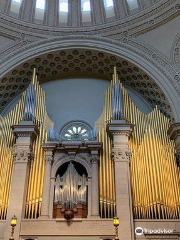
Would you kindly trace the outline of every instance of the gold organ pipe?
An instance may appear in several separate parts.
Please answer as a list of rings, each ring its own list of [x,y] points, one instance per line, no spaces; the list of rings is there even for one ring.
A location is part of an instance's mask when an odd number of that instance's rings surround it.
[[[22,106],[23,105],[24,107],[24,94],[23,94],[21,99],[17,105],[4,117],[0,116],[0,123],[1,127],[0,132],[0,187],[0,219],[6,219],[7,210],[8,206],[9,198],[10,186],[12,175],[13,158],[12,153],[13,146],[15,142],[15,138],[12,132],[11,126],[17,124],[18,124],[18,122],[22,120],[22,116],[23,115],[19,114],[19,110]]]
[[[126,120],[134,125],[134,130],[130,139],[129,144],[132,153],[130,165],[131,184],[133,205],[134,218],[147,218],[151,219],[170,218],[180,218],[180,173],[176,163],[175,157],[174,142],[170,140],[167,131],[169,127],[169,120],[159,111],[157,107],[150,113],[146,115],[139,110],[131,100],[127,92],[121,84],[123,104],[123,115]],[[102,114],[101,119],[102,124],[99,134],[99,138],[103,143],[103,150],[100,157],[100,174],[103,174],[100,177],[100,206],[101,216],[109,217],[110,214],[112,217],[116,210],[112,213],[107,207],[106,203],[113,202],[115,207],[114,162],[110,158],[110,154],[112,150],[111,139],[106,133],[106,124],[112,120],[112,88],[115,82],[119,81],[115,66],[112,80],[109,88],[105,92],[104,117]]]
[[[29,182],[25,215],[26,218],[36,218],[40,213],[40,207],[42,199],[42,193],[44,170],[44,163],[43,161],[44,153],[40,143],[47,141],[47,126],[45,126],[45,120],[47,115],[45,107],[45,92],[41,88],[37,81],[35,68],[33,72],[32,82],[35,88],[36,94],[35,122],[40,128],[40,132],[38,137],[34,144],[33,149],[35,156],[34,162],[30,169]],[[0,114],[0,219],[6,219],[9,198],[10,186],[12,175],[13,161],[12,150],[15,142],[15,138],[12,132],[11,126],[19,123],[23,118],[25,104],[25,100],[26,92],[24,92],[18,104],[3,118]],[[35,207],[31,204],[35,202]]]
[[[39,215],[41,210],[42,194],[43,183],[44,173],[44,151],[41,146],[41,142],[46,142],[47,138],[47,126],[45,126],[45,124],[47,116],[45,105],[45,93],[42,89],[37,81],[37,77],[34,75],[33,79],[33,83],[35,88],[36,94],[36,101],[35,118],[35,122],[39,127],[39,134],[33,146],[34,152],[34,162],[32,167],[31,168],[30,173],[30,177],[28,190],[26,208],[26,218],[37,218]]]

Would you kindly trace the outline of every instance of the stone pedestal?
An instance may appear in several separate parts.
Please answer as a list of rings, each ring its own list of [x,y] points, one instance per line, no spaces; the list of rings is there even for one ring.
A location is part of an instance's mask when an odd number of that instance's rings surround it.
[[[171,139],[175,141],[176,155],[177,165],[180,166],[180,123],[175,123],[171,125],[168,131],[168,135],[169,134]]]
[[[57,146],[54,144],[47,144],[43,146],[43,147],[45,151],[45,159],[44,157],[45,163],[45,168],[44,177],[43,188],[42,201],[42,205],[41,214],[40,218],[44,218],[45,219],[50,217],[49,214],[50,197],[51,181],[51,170],[53,159],[53,154],[54,148]]]
[[[91,217],[95,218],[99,218],[99,173],[98,169],[99,159],[98,151],[92,151],[91,154],[92,173],[92,181],[91,190],[92,188],[91,195]]]
[[[36,126],[31,122],[24,122],[19,122],[19,125],[13,126],[13,131],[16,137],[17,137],[16,142],[13,153],[14,158],[14,162],[12,178],[10,194],[8,210],[7,215],[5,235],[4,239],[8,240],[10,238],[11,228],[11,219],[15,214],[17,218],[17,225],[15,228],[14,238],[17,240],[19,239],[20,227],[21,221],[24,217],[26,198],[28,185],[30,165],[33,159],[32,145],[33,141],[36,137],[38,131]]]
[[[107,125],[107,130],[113,137],[113,142],[112,157],[114,161],[115,175],[115,183],[116,199],[117,217],[119,217],[120,224],[119,229],[119,238],[125,240],[130,240],[134,239],[134,230],[133,225],[132,206],[131,194],[130,177],[130,173],[129,169],[130,157],[131,153],[129,147],[129,137],[133,129],[133,125],[128,123],[122,119],[118,121],[112,121],[112,123]]]

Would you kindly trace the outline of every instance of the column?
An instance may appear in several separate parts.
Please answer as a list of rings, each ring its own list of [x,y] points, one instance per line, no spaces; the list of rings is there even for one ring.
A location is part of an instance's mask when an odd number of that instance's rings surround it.
[[[40,218],[50,218],[49,213],[50,202],[51,184],[51,171],[53,159],[53,152],[55,147],[54,144],[52,146],[48,146],[44,144],[43,147],[43,148],[45,151],[45,159],[44,157],[45,163],[45,170],[44,175],[43,188],[42,201],[42,205],[41,214]]]
[[[130,157],[131,153],[129,147],[129,137],[133,128],[132,124],[127,123],[123,120],[114,121],[110,124],[108,124],[107,129],[109,133],[113,136],[113,142],[112,157],[114,162],[115,176],[116,203],[117,215],[119,218],[120,225],[119,228],[119,238],[125,240],[130,240],[134,239],[133,221],[132,210],[131,190],[130,181],[130,173],[129,169]]]
[[[177,165],[180,166],[180,123],[175,123],[171,125],[168,131],[168,133],[171,139],[174,140],[175,144],[176,154]]]
[[[99,218],[99,173],[98,168],[99,158],[98,151],[91,151],[91,156],[92,172],[92,176],[91,193],[91,217],[95,218]]]
[[[13,131],[16,137],[17,137],[16,142],[13,153],[14,161],[13,169],[11,186],[9,204],[8,208],[6,224],[5,235],[4,239],[7,240],[10,238],[11,228],[11,218],[16,214],[17,220],[17,225],[15,228],[14,238],[17,240],[19,239],[20,231],[20,226],[21,220],[24,216],[28,184],[29,177],[30,165],[33,160],[32,144],[37,135],[38,130],[36,126],[31,122],[24,121],[19,123],[19,125],[13,126]]]
[[[91,202],[92,194],[91,196],[92,182],[92,178],[90,177],[88,177],[88,213],[87,218],[91,218],[91,213],[92,207]]]

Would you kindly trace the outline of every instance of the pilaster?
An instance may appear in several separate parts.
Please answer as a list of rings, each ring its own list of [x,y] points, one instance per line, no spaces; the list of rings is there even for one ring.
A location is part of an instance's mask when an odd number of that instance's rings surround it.
[[[168,133],[171,139],[174,140],[175,144],[176,154],[177,165],[180,166],[180,123],[175,123],[171,125],[168,131]]]
[[[99,173],[98,169],[99,163],[99,156],[98,151],[91,151],[91,155],[92,173],[92,177],[91,194],[91,217],[95,218],[99,218]]]
[[[44,177],[43,186],[42,203],[41,215],[40,218],[42,218],[47,219],[51,217],[49,213],[50,202],[51,186],[51,171],[53,160],[53,154],[56,147],[56,144],[54,143],[47,143],[42,146],[45,151],[45,159],[44,157],[45,164],[45,168]]]
[[[5,235],[6,240],[10,238],[11,226],[11,219],[15,214],[17,218],[17,225],[15,229],[14,236],[15,239],[19,239],[21,219],[25,218],[24,217],[26,198],[28,185],[29,175],[30,166],[33,160],[33,156],[32,145],[36,137],[38,130],[36,126],[31,122],[27,122],[23,121],[17,125],[13,126],[13,132],[16,137],[16,143],[13,150],[14,164],[13,169],[11,186],[9,203],[7,215]]]
[[[133,125],[128,123],[123,120],[117,120],[107,125],[107,130],[110,135],[112,135],[113,140],[112,159],[114,161],[115,179],[116,202],[116,208],[118,217],[120,222],[119,231],[119,235],[122,239],[126,240],[130,240],[134,239],[133,221],[132,212],[131,188],[130,183],[130,174],[129,167],[131,152],[129,148],[129,137],[133,129]]]

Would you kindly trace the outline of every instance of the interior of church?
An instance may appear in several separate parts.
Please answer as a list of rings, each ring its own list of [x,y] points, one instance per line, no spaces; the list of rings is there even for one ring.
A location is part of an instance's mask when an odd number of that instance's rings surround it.
[[[176,240],[180,239],[180,0],[0,0],[0,240],[139,240],[151,239]]]

